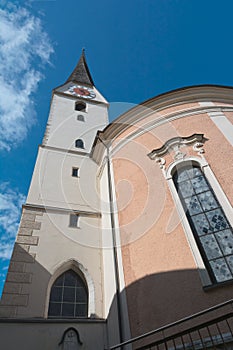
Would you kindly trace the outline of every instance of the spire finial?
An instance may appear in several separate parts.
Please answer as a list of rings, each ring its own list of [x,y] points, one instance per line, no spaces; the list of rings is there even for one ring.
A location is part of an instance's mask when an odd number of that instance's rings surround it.
[[[93,81],[88,67],[86,61],[85,52],[85,48],[82,48],[82,53],[77,65],[76,66],[74,70],[70,76],[67,80],[67,82],[71,81],[87,85],[94,86],[94,82]]]

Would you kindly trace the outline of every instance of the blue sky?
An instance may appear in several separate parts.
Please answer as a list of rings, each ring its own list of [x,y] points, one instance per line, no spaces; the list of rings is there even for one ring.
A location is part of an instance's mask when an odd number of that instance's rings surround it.
[[[37,153],[38,145],[41,143],[48,115],[51,92],[53,88],[62,84],[70,74],[78,61],[82,47],[86,49],[87,61],[96,86],[111,104],[110,113],[110,120],[114,119],[125,108],[161,93],[184,86],[206,84],[233,85],[233,36],[232,19],[233,1],[201,0],[135,0],[115,1],[111,0],[89,1],[66,0],[15,2],[0,0],[0,141],[1,163],[0,186],[0,294],[5,277],[21,211],[21,204],[25,201]]]

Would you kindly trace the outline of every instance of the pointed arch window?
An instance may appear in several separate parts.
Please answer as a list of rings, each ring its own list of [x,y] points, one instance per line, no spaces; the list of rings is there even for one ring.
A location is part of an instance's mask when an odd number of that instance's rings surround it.
[[[75,142],[75,147],[78,148],[84,149],[84,143],[82,139],[77,139]]]
[[[55,281],[51,289],[49,304],[49,308],[48,315],[49,318],[84,318],[88,317],[88,292],[86,284],[84,280],[76,273],[72,270],[68,270],[59,277]]]
[[[181,164],[173,174],[173,181],[181,201],[196,242],[213,283],[225,282],[233,279],[233,231],[220,204],[200,167],[192,165],[186,166]]]

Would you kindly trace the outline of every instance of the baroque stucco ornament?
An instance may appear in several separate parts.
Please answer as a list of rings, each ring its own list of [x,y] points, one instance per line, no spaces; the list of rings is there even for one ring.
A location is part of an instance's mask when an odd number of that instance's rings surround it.
[[[185,159],[186,155],[181,149],[185,147],[185,146],[189,146],[193,145],[193,150],[199,154],[200,155],[204,153],[204,142],[208,140],[208,139],[204,137],[204,134],[193,134],[193,135],[186,137],[175,137],[165,142],[163,146],[157,149],[152,150],[148,155],[148,156],[151,160],[155,160],[159,165],[161,169],[165,169],[166,160],[162,157],[168,154],[172,154],[174,160],[180,160]]]

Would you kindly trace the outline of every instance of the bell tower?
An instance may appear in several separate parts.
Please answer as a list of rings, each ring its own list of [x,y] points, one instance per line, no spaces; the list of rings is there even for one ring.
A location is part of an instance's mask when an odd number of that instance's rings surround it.
[[[28,320],[38,320],[48,328],[58,324],[60,325],[50,330],[52,337],[56,337],[56,332],[68,332],[67,323],[78,331],[82,343],[86,343],[87,348],[100,348],[106,345],[105,321],[107,317],[104,299],[104,278],[101,221],[101,203],[99,189],[97,183],[98,166],[92,159],[90,155],[95,137],[98,130],[102,130],[108,123],[108,103],[96,88],[87,65],[84,50],[76,67],[65,83],[53,90],[49,116],[42,144],[39,147],[38,154],[26,202],[23,207],[21,220],[0,305],[0,317],[28,322]],[[86,332],[94,334],[88,340],[84,340]],[[117,334],[115,342],[119,339]]]

